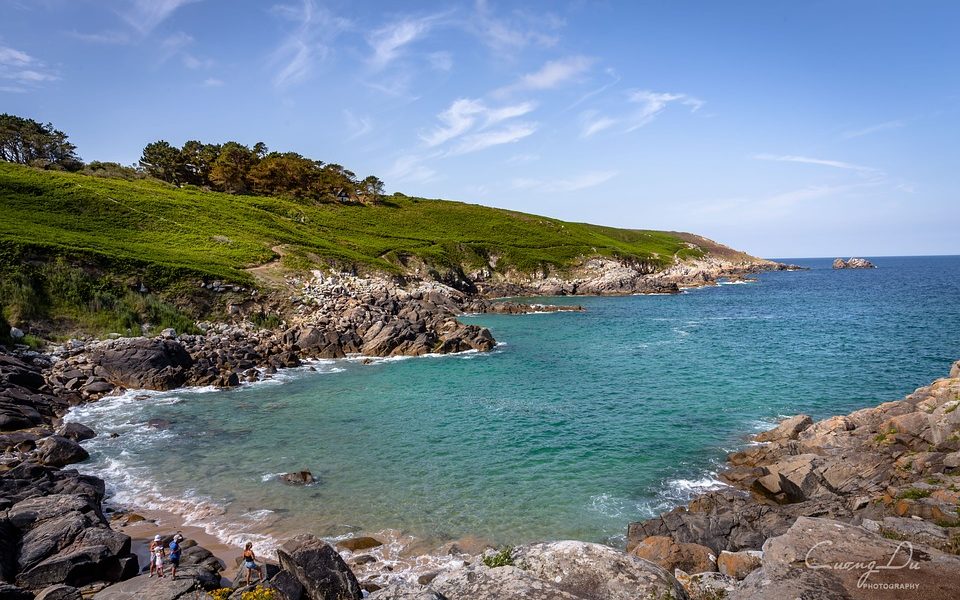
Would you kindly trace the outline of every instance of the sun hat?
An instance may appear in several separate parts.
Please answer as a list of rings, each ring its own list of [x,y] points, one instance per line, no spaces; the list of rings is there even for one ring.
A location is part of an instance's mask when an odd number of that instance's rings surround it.
[[[154,539],[154,541],[161,541],[161,536],[158,534],[157,534]]]

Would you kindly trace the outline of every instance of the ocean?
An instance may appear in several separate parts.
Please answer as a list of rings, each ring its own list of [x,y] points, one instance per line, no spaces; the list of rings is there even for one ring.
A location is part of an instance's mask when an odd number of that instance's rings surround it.
[[[781,417],[805,412],[819,419],[898,398],[944,374],[960,355],[960,257],[877,257],[875,270],[833,271],[830,259],[783,259],[811,270],[760,274],[757,282],[719,285],[673,295],[536,299],[547,302],[585,305],[586,313],[470,316],[462,320],[489,327],[500,344],[492,353],[402,359],[318,361],[307,367],[281,372],[275,379],[230,390],[197,389],[168,392],[133,392],[74,409],[68,418],[93,426],[101,435],[85,444],[92,457],[78,468],[105,478],[112,503],[169,509],[233,544],[252,538],[266,551],[292,532],[310,531],[332,539],[364,532],[388,538],[395,549],[429,548],[451,540],[478,538],[498,545],[569,538],[623,545],[627,524],[682,504],[696,493],[722,485],[715,478],[726,454],[745,445],[751,433],[771,427]],[[311,470],[318,482],[302,487],[283,485],[277,474],[303,469]],[[161,431],[145,425],[150,418],[169,419],[171,427]]]

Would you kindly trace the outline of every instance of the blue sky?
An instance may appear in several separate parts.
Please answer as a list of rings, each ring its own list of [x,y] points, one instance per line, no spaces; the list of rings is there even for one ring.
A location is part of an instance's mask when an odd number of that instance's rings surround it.
[[[960,180],[960,3],[947,1],[667,2],[409,2],[166,0],[0,0],[0,111],[52,122],[70,135],[83,158],[135,163],[144,145],[156,139],[258,142],[382,177],[390,191],[473,202],[575,220],[625,227],[692,231],[765,257],[960,253],[957,186]]]

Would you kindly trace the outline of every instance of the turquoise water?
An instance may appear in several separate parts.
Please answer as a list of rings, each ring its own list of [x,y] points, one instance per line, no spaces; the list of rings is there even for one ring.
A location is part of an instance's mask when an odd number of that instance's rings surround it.
[[[502,344],[492,353],[375,362],[328,361],[283,374],[280,380],[227,391],[182,391],[107,400],[75,411],[72,418],[119,437],[100,436],[88,444],[93,458],[81,468],[105,477],[116,502],[168,507],[227,537],[238,532],[279,537],[305,528],[327,536],[392,529],[434,542],[476,535],[500,544],[566,538],[622,543],[627,523],[669,508],[715,483],[712,474],[728,452],[743,444],[748,434],[771,425],[780,416],[804,412],[819,418],[894,399],[944,374],[960,355],[960,257],[876,258],[879,270],[832,271],[828,260],[793,260],[813,270],[762,274],[758,283],[711,287],[673,296],[550,299],[586,305],[587,313],[471,317],[466,320],[488,326]],[[320,478],[316,485],[290,488],[275,480],[276,473],[307,468]],[[150,417],[170,419],[171,429],[160,432],[143,426]]]

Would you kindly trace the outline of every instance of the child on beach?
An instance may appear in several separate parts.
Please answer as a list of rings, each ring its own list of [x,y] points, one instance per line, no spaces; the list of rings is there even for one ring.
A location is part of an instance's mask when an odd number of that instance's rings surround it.
[[[163,560],[165,555],[165,551],[160,534],[155,536],[149,547],[149,550],[151,555],[150,562],[150,572],[149,577],[153,577],[154,568],[156,570],[159,578],[164,578],[163,567]]]
[[[176,574],[179,564],[181,556],[181,548],[180,544],[183,540],[183,536],[178,532],[174,537],[169,546],[170,551],[169,558],[171,564],[172,578],[176,580]]]
[[[260,583],[263,583],[263,568],[256,563],[256,556],[252,549],[252,542],[247,542],[242,556],[243,564],[246,570],[246,585],[250,586],[251,572],[256,570],[258,574]]]

